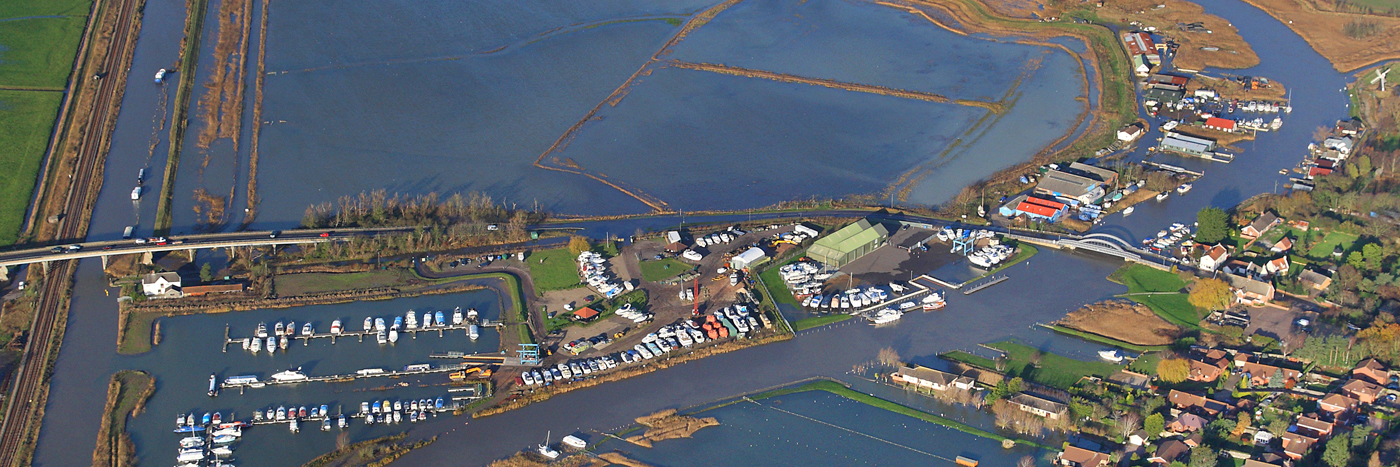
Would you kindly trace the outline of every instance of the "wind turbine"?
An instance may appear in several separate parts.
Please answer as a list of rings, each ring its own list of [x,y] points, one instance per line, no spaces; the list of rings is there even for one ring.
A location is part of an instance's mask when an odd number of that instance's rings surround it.
[[[1392,69],[1387,69],[1383,71],[1378,70],[1377,75],[1370,83],[1373,84],[1377,83],[1378,80],[1380,84],[1380,92],[1385,93],[1385,82],[1386,76]]]

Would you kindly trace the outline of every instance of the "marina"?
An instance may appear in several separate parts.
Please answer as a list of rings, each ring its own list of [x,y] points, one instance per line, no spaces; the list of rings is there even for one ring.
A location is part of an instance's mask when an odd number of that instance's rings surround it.
[[[324,382],[349,382],[361,379],[384,377],[399,377],[445,373],[471,369],[483,365],[464,363],[460,364],[447,364],[435,366],[428,364],[417,364],[406,366],[404,370],[386,370],[382,368],[369,368],[359,370],[352,374],[320,376],[309,376],[301,372],[300,368],[281,372],[274,374],[267,380],[261,380],[251,376],[240,376],[228,378],[219,385],[220,389],[239,389],[240,395],[245,388],[255,389],[271,386]]]
[[[454,319],[453,324],[425,324],[421,327],[411,324],[407,327],[396,327],[384,329],[384,326],[375,324],[358,331],[346,330],[339,326],[340,321],[336,319],[331,332],[317,333],[311,323],[305,323],[300,333],[294,333],[289,329],[278,332],[267,333],[265,327],[260,323],[258,330],[252,337],[231,337],[231,328],[226,324],[224,335],[223,352],[228,352],[229,346],[236,346],[255,354],[264,349],[269,353],[279,349],[285,351],[291,341],[300,340],[303,346],[309,346],[313,339],[329,339],[331,344],[336,344],[339,339],[354,338],[358,342],[365,342],[366,338],[381,345],[397,342],[398,336],[405,335],[416,340],[420,333],[436,333],[439,338],[446,337],[449,332],[462,331],[469,338],[475,340],[480,328],[500,328],[502,323],[488,320],[466,319],[459,321]],[[284,323],[278,322],[279,327]]]

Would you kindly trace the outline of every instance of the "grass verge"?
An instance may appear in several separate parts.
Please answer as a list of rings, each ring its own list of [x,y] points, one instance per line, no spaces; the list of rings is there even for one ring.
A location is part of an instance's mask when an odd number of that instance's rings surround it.
[[[155,391],[155,379],[144,371],[124,370],[113,375],[108,389],[106,408],[93,455],[93,466],[123,467],[136,465],[135,445],[129,435],[125,432],[128,416],[137,416],[142,410],[146,402]]]
[[[567,248],[557,248],[532,253],[525,261],[530,272],[537,293],[542,294],[547,291],[571,289],[582,285],[580,279],[574,254]]]
[[[1107,277],[1110,281],[1128,286],[1130,292],[1122,297],[1146,306],[1159,316],[1171,323],[1191,329],[1201,329],[1199,322],[1201,317],[1194,305],[1190,304],[1186,293],[1167,293],[1182,291],[1188,284],[1177,274],[1138,264],[1127,264]]]
[[[801,319],[793,322],[792,327],[793,332],[797,332],[839,322],[845,321],[853,317],[852,315],[844,314],[834,314],[832,315],[818,316]]]
[[[0,198],[0,244],[8,245],[16,242],[32,197],[47,146],[63,96],[57,92],[0,90],[0,168],[0,189],[6,195]]]
[[[1069,389],[1086,376],[1108,377],[1126,366],[1097,361],[1082,361],[1050,353],[1041,352],[1035,348],[1011,341],[1001,341],[987,346],[1004,352],[1007,358],[1005,365],[1007,376],[1018,377],[1044,385],[1061,389]],[[995,362],[989,359],[959,351],[954,351],[943,355],[949,359],[985,368],[995,369]],[[1032,364],[1038,358],[1038,364]]]
[[[574,312],[561,312],[553,317],[545,319],[546,334],[558,330],[573,326],[588,327],[605,320],[614,315],[618,309],[629,303],[637,310],[644,310],[649,301],[645,291],[638,289],[609,299],[597,300],[584,306],[599,312],[598,316],[587,322],[580,322],[573,319]],[[579,306],[575,311],[584,308]]]
[[[974,435],[998,441],[1011,439],[1000,435],[953,420],[935,415],[913,408],[850,389],[839,383],[832,381],[817,381],[790,388],[784,388],[762,393],[749,397],[749,399],[760,400],[790,394],[814,391],[823,391],[874,407],[929,422]],[[1019,444],[1046,449],[1048,448],[1031,441],[1016,439],[1011,440]]]

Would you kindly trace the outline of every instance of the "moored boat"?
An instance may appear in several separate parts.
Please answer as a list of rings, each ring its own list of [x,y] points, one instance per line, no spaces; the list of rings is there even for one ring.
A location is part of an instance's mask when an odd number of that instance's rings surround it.
[[[1117,362],[1121,362],[1124,358],[1124,356],[1120,355],[1116,349],[1106,349],[1098,352],[1098,356],[1104,360],[1117,363]]]
[[[462,324],[464,317],[462,311],[460,307],[455,307],[452,318],[452,322],[454,325],[458,325]]]
[[[388,341],[391,343],[396,343],[399,338],[399,334],[397,329],[390,329],[388,332]]]
[[[301,330],[301,335],[308,337],[312,335],[314,330],[310,322],[304,324]]]
[[[279,321],[275,323],[274,328],[274,335],[283,335],[285,330],[285,324]]]
[[[479,327],[475,324],[470,324],[468,328],[468,337],[474,341],[478,339],[480,335],[479,332]]]
[[[434,315],[434,319],[438,326],[442,326],[446,324],[444,312],[440,311],[436,311]]]
[[[372,328],[373,322],[371,317],[366,317],[364,321],[363,327],[363,331],[370,331]]]
[[[268,334],[267,333],[267,327],[265,323],[260,322],[256,329],[255,336],[259,338],[266,338]]]
[[[379,345],[383,345],[387,344],[387,340],[388,341],[386,332],[383,330],[378,330],[376,333],[376,339]]]
[[[333,322],[330,329],[330,333],[333,335],[337,335],[341,334],[342,330],[342,325],[340,320],[336,318]]]
[[[309,378],[305,374],[300,371],[300,368],[293,370],[286,370],[272,375],[271,378],[275,381],[283,382],[298,381],[303,381]]]

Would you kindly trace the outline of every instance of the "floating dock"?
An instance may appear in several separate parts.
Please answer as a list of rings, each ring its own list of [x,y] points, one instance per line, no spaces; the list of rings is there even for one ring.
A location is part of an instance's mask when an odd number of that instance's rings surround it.
[[[377,342],[376,336],[378,331],[370,330],[368,331],[343,331],[339,334],[325,333],[315,333],[308,335],[297,334],[280,336],[269,334],[269,337],[279,337],[292,340],[301,340],[304,347],[308,345],[312,339],[329,339],[333,345],[340,339],[349,338],[357,339],[357,342],[364,342],[367,336],[370,342]],[[427,328],[405,329],[398,329],[399,334],[416,339],[419,333],[429,333],[436,332],[439,338],[445,337],[447,332],[454,331],[461,331],[466,333],[473,324],[481,328],[498,328],[505,325],[498,321],[483,320],[479,323],[465,322],[459,325],[452,325],[434,326]],[[244,342],[258,337],[230,337],[230,328],[226,324],[223,352],[227,353],[229,345],[241,347]]]
[[[1005,275],[994,276],[974,285],[968,289],[963,291],[963,295],[969,295],[1005,281],[1009,279],[1009,276]]]
[[[305,383],[330,382],[349,382],[361,379],[384,377],[398,377],[445,373],[463,370],[482,365],[465,364],[450,364],[434,367],[410,370],[382,370],[375,372],[368,372],[361,370],[354,374],[319,376],[309,376],[304,379],[288,380],[273,380],[242,382],[223,382],[218,386],[222,389],[239,389],[240,393],[246,388],[260,388],[272,386],[281,386]]]

